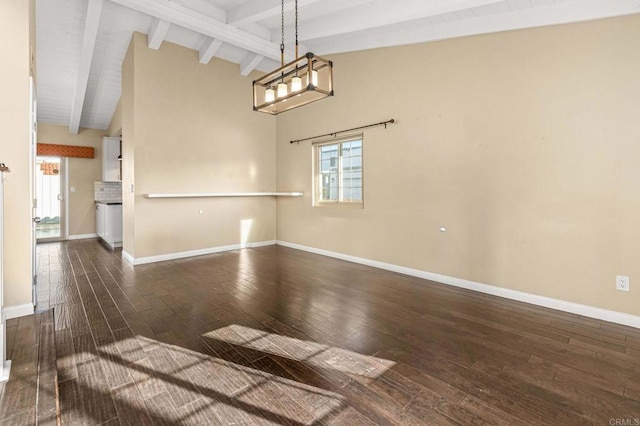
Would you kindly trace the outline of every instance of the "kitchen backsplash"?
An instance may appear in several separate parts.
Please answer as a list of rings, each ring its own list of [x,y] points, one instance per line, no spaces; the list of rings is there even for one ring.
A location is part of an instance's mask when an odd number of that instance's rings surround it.
[[[94,201],[111,202],[122,202],[122,182],[94,182]]]

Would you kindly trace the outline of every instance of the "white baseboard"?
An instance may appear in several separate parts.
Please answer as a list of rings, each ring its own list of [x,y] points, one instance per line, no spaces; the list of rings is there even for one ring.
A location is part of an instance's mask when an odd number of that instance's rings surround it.
[[[28,303],[26,304],[10,306],[6,306],[2,308],[2,313],[5,320],[7,320],[24,316],[30,315],[34,313],[34,307],[32,303]]]
[[[70,235],[66,238],[69,240],[74,240],[85,239],[96,238],[99,236],[98,235],[94,233],[92,234],[86,234]]]
[[[330,251],[283,241],[278,240],[277,244],[283,246],[373,267],[438,282],[444,284],[532,304],[588,317],[625,325],[640,329],[640,316],[575,303],[500,287],[415,269],[358,257]]]
[[[135,264],[135,258],[125,250],[122,250],[122,257],[128,262],[133,265]]]
[[[112,250],[113,250],[116,248],[123,247],[123,242],[121,241],[116,241],[112,242],[101,238],[100,241],[103,245],[105,245]]]
[[[10,377],[11,364],[11,360],[6,360],[3,365],[0,365],[0,383],[8,381]],[[0,362],[2,362],[1,359]]]
[[[135,258],[127,252],[123,250],[122,255],[125,260],[134,265],[138,265],[159,262],[184,258],[204,255],[247,248],[252,248],[273,245],[277,244],[275,240],[270,241],[266,241],[249,243],[245,243],[223,246],[201,249],[167,254],[145,257]]]

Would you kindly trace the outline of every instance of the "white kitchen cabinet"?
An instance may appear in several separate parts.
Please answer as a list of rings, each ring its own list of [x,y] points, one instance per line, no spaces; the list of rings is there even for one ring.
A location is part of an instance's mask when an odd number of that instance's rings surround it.
[[[104,239],[105,233],[105,218],[106,214],[107,206],[106,204],[96,203],[96,232],[99,237]]]
[[[122,204],[116,204],[96,203],[96,231],[99,237],[112,248],[122,246],[122,235],[123,231],[122,218]]]
[[[120,138],[112,138],[106,137],[103,138],[102,163],[102,181],[107,182],[121,182],[120,161],[118,157],[120,156]]]

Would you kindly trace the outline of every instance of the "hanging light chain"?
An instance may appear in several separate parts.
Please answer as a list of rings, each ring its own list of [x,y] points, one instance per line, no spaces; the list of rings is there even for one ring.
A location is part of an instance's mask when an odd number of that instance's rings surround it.
[[[281,53],[281,67],[285,68],[284,67],[284,48],[285,50],[284,41],[284,0],[282,0],[281,5],[281,43],[280,47]],[[284,69],[281,75],[281,79],[277,86],[277,97],[279,98],[283,97],[287,95],[287,86],[284,80],[285,74],[284,76]]]
[[[281,66],[284,66],[284,48],[285,50],[284,41],[284,0],[282,0],[281,5],[281,43],[280,47],[281,55]]]
[[[298,57],[298,0],[295,0],[295,54],[296,60]]]
[[[295,6],[294,4],[295,10],[295,60],[297,61],[299,57],[298,38],[298,0],[295,0]],[[302,81],[298,75],[298,64],[296,64],[295,72],[295,76],[292,80],[292,91],[298,91],[302,89]]]

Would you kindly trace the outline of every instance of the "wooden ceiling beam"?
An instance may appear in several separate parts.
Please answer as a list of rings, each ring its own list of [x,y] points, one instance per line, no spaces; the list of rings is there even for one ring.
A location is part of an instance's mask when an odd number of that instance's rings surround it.
[[[188,29],[207,36],[238,47],[274,60],[280,60],[280,52],[279,43],[274,43],[269,40],[260,37],[199,12],[174,2],[153,0],[110,0],[114,2],[137,11]],[[293,49],[287,49],[287,55],[293,58]]]
[[[151,29],[148,35],[148,46],[150,49],[157,50],[165,39],[166,35],[171,24],[169,22],[159,19],[155,19]]]
[[[203,45],[199,51],[199,62],[203,64],[208,64],[218,50],[219,50],[223,43],[222,41],[215,39],[210,39]]]
[[[69,122],[69,131],[73,134],[77,134],[79,130],[91,66],[93,58],[100,19],[103,7],[103,0],[89,0],[85,17],[85,22],[82,41],[78,72],[76,78]]]
[[[280,15],[282,6],[280,0],[254,0],[231,9],[227,13],[227,23],[234,26],[242,26],[250,23],[254,23],[269,18]],[[298,0],[298,5],[299,9],[321,0]],[[285,12],[290,11],[294,9],[294,0],[285,0]]]
[[[240,65],[240,74],[243,76],[248,76],[259,64],[265,57],[260,55],[249,53],[243,60]]]

